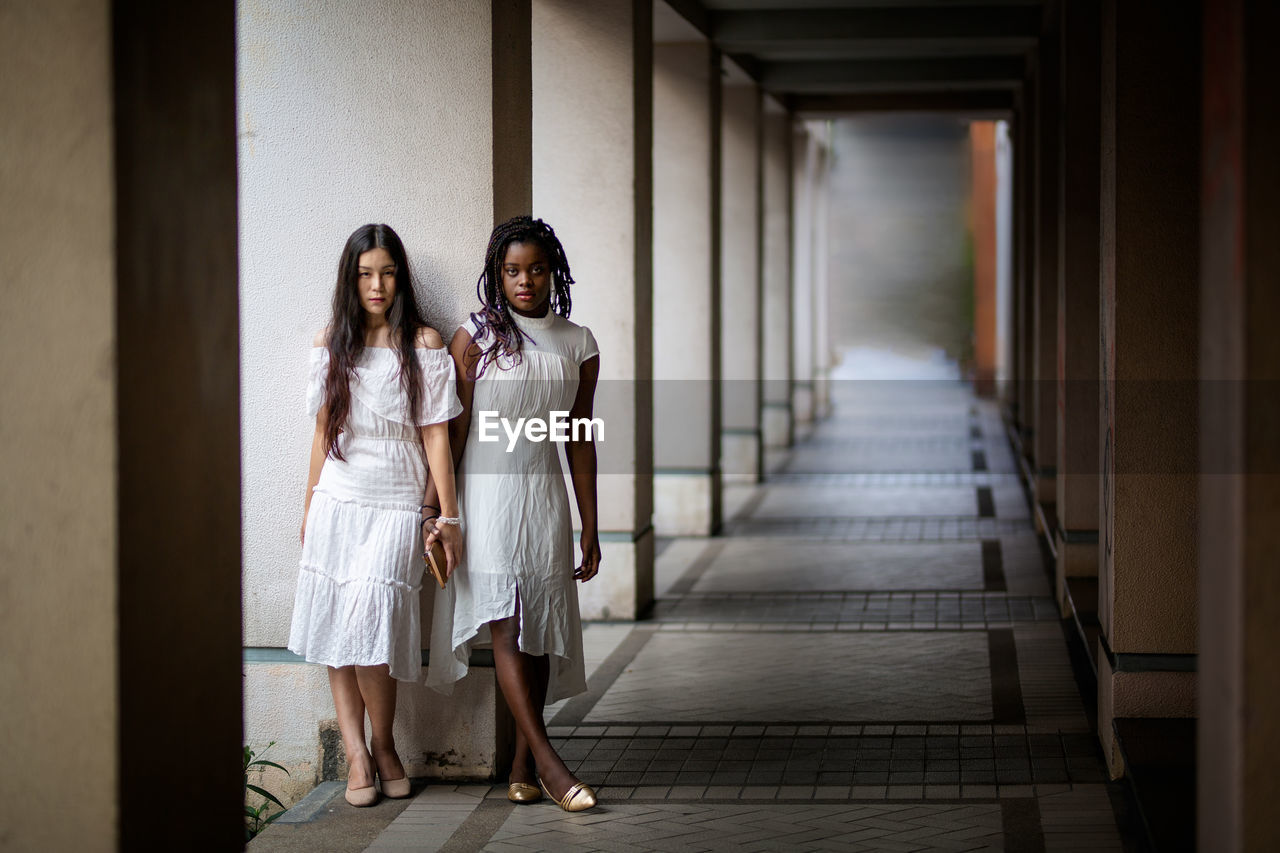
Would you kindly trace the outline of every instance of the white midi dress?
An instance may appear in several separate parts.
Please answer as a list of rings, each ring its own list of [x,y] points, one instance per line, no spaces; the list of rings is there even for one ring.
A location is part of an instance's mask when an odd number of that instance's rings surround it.
[[[519,359],[502,357],[488,367],[474,385],[469,434],[458,473],[458,492],[465,546],[464,557],[447,586],[435,598],[427,685],[447,694],[466,673],[472,644],[490,642],[488,623],[513,616],[519,610],[519,648],[530,655],[551,657],[548,703],[583,692],[586,687],[570,508],[557,441],[530,441],[523,432],[513,443],[501,426],[489,431],[498,441],[481,441],[482,413],[493,413],[514,427],[520,417],[550,420],[552,412],[570,412],[577,394],[581,363],[599,354],[592,332],[550,312],[543,318],[512,317],[533,340],[524,339]],[[473,320],[462,326],[473,337],[477,331]]]
[[[460,413],[453,362],[446,349],[416,348],[423,391],[418,419],[413,423],[400,379],[399,354],[390,348],[366,347],[357,358],[354,378],[350,379],[351,408],[338,444],[346,461],[326,458],[309,506],[288,649],[309,661],[334,666],[388,664],[391,677],[411,682],[421,678],[421,640],[419,596],[424,568],[421,553],[420,510],[428,475],[419,426],[446,421]],[[328,349],[316,346],[311,352],[311,373],[307,396],[308,413],[314,418],[323,403],[323,388],[329,365]]]

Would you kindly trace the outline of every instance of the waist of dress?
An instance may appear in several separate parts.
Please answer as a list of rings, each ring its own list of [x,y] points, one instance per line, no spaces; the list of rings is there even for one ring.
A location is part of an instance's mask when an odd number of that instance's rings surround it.
[[[346,438],[347,441],[355,442],[356,441],[364,442],[368,441],[373,442],[398,442],[416,445],[420,439],[413,437],[380,436],[364,434],[358,435],[351,435]]]

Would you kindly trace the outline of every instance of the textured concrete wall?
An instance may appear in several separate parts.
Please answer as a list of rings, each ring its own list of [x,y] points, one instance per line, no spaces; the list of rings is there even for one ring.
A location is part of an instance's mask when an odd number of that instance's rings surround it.
[[[652,374],[652,3],[647,0],[612,0],[586,5],[570,0],[534,0],[532,11],[534,127],[534,212],[554,225],[565,247],[575,278],[573,320],[592,329],[601,349],[601,381],[596,400],[596,414],[606,420],[606,442],[599,447],[599,518],[603,555],[601,575],[579,588],[584,618],[632,618],[652,601],[652,553],[653,471],[651,378]]]
[[[527,191],[527,175],[520,181],[517,150],[508,151],[501,172],[511,177],[495,190],[490,4],[407,4],[387,1],[317,9],[310,3],[245,2],[238,5],[241,315],[245,646],[279,648],[286,643],[300,547],[298,541],[312,428],[303,404],[311,337],[327,323],[339,255],[349,233],[365,222],[385,222],[395,228],[405,242],[422,310],[447,341],[475,304],[475,290],[496,208],[507,213]],[[249,663],[245,737],[255,746],[279,740],[271,755],[303,779],[320,780],[318,728],[333,716],[328,687],[318,666]],[[401,686],[400,715],[449,715],[461,707],[476,720],[465,728],[421,725],[407,729],[399,746],[411,772],[475,773],[494,757],[492,670],[481,669],[449,700],[417,687]],[[426,584],[422,598],[425,642],[434,593]],[[530,118],[509,106],[504,120],[518,128]],[[456,750],[444,768],[429,759]]]
[[[1188,7],[1158,18],[1160,30],[1151,30],[1154,19],[1125,4],[1108,4],[1103,14],[1102,71],[1101,295],[1102,447],[1099,615],[1106,639],[1113,651],[1191,654],[1197,649],[1198,414],[1199,246],[1199,10]]]
[[[115,850],[117,837],[116,534],[114,315],[114,216],[109,3],[59,1],[41,4],[0,5],[0,107],[7,118],[0,126],[0,203],[6,211],[0,253],[6,259],[5,307],[0,316],[0,550],[0,722],[5,734],[0,740],[0,846],[14,850]]]
[[[327,322],[340,251],[349,233],[365,222],[388,222],[406,243],[422,309],[447,340],[474,305],[474,288],[492,221],[491,161],[490,16],[487,2],[450,8],[385,1],[315,13],[310,4],[242,2],[239,6],[239,66],[241,322],[245,596],[245,644],[280,647],[286,643],[299,548],[298,539],[312,427],[303,406],[311,339]]]
[[[719,525],[719,383],[719,306],[718,208],[713,170],[718,169],[718,131],[712,124],[718,120],[718,54],[705,42],[657,43],[654,48],[653,231],[653,294],[654,458],[655,468],[654,525],[661,535],[709,535]]]

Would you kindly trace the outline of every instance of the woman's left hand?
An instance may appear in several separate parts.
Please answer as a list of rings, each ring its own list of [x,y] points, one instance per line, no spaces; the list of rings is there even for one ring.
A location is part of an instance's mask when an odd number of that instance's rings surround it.
[[[601,556],[598,534],[595,530],[583,530],[580,542],[583,556],[582,564],[575,569],[573,577],[582,582],[588,581],[598,573]]]
[[[424,540],[424,552],[429,550],[434,542],[440,541],[445,551],[447,564],[445,570],[446,579],[450,576],[460,561],[462,550],[462,539],[459,526],[455,524],[441,524],[435,527],[429,527],[427,535]]]

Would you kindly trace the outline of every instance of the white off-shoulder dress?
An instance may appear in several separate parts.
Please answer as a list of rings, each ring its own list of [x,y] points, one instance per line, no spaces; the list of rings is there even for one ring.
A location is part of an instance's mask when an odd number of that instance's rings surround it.
[[[599,353],[590,330],[549,312],[543,319],[512,316],[533,341],[525,340],[519,359],[501,358],[489,366],[475,383],[468,439],[458,472],[458,490],[466,554],[444,590],[435,596],[428,685],[446,694],[466,674],[472,644],[490,642],[488,623],[514,616],[519,599],[519,647],[524,653],[551,656],[548,703],[586,690],[581,625],[574,569],[575,563],[571,515],[564,475],[556,441],[529,441],[522,432],[509,451],[509,436],[498,427],[498,442],[480,442],[481,413],[494,412],[514,426],[520,417],[549,420],[553,411],[569,412],[576,398],[581,364]],[[474,337],[477,326],[470,320],[462,327]]]
[[[414,350],[421,370],[422,395],[419,415],[414,423],[401,385],[399,354],[390,348],[367,347],[360,353],[350,385],[352,406],[338,444],[346,461],[326,458],[309,507],[288,648],[308,661],[334,666],[388,664],[391,677],[412,682],[421,678],[420,590],[424,567],[421,555],[420,509],[428,473],[418,426],[447,421],[460,413],[453,363],[446,348]],[[321,407],[330,358],[325,347],[313,348],[306,408],[313,419]]]

